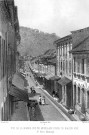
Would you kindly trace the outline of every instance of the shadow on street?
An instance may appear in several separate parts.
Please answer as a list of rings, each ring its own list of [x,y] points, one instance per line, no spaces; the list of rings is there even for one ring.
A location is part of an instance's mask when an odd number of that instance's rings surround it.
[[[24,83],[24,87],[25,87],[29,86],[28,82],[25,78]]]
[[[36,121],[44,121],[44,119],[41,111],[39,105],[37,105],[36,110]]]

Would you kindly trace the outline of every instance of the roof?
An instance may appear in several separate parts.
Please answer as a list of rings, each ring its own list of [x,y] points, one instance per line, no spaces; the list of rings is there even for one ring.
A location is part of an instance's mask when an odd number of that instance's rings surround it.
[[[48,80],[51,80],[49,79],[55,75],[52,74],[48,74],[48,75],[44,77]]]
[[[37,77],[45,77],[46,75],[47,74],[38,72],[37,74],[36,72]]]
[[[75,53],[84,53],[89,52],[89,36],[86,38],[81,42],[74,47],[70,52]]]
[[[58,43],[66,41],[70,39],[72,39],[72,34],[68,35],[59,39],[55,41],[54,40],[54,44],[58,44]]]
[[[20,89],[24,90],[25,79],[20,73],[16,73],[16,75],[15,73],[12,79],[12,84]]]
[[[63,86],[66,85],[72,81],[66,77],[64,77],[62,78],[58,81],[59,84]]]
[[[86,27],[84,28],[72,31],[71,30],[72,34],[74,31],[74,33],[79,32],[86,30],[89,30],[89,27]]]
[[[58,76],[54,75],[54,76],[49,79],[51,80],[59,80],[61,78]]]
[[[43,58],[50,58],[56,56],[56,51],[53,49],[51,49],[47,51],[43,56]]]
[[[56,58],[57,57],[54,58],[50,60],[48,60],[48,63],[52,64],[56,64],[56,60],[57,62]]]
[[[56,57],[56,51],[54,49],[50,49],[48,50],[44,53],[44,54],[39,57],[38,58],[36,61],[36,62],[39,61],[39,63],[43,63],[43,64],[48,62],[49,59],[52,59]]]

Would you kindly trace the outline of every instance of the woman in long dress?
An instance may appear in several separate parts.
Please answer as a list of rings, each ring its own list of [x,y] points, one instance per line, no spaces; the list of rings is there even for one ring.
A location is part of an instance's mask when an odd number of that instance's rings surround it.
[[[39,98],[39,102],[40,106],[41,104],[42,100],[41,102],[42,98],[40,94]]]
[[[45,105],[45,96],[43,96],[42,101],[42,105]]]

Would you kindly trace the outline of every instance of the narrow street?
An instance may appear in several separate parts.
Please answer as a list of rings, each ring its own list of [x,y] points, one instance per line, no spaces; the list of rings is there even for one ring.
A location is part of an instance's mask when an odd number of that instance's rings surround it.
[[[33,86],[35,87],[36,93],[35,98],[33,96],[33,99],[35,99],[38,101],[40,93],[42,97],[45,96],[46,101],[46,105],[38,105],[36,108],[36,118],[33,120],[40,121],[70,121],[70,120],[67,116],[67,115],[62,112],[64,111],[61,111],[60,107],[56,104],[52,97],[45,91],[38,86],[36,86],[34,81],[33,79],[33,75],[31,74],[25,79],[27,79],[29,84],[28,89],[29,94],[31,91],[30,92],[30,87]]]

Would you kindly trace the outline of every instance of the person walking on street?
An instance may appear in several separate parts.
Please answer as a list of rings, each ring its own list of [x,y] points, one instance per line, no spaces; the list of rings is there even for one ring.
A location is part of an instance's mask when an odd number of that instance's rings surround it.
[[[45,105],[45,96],[43,96],[42,101],[42,105]]]
[[[39,105],[41,105],[42,99],[41,94],[39,97]]]

